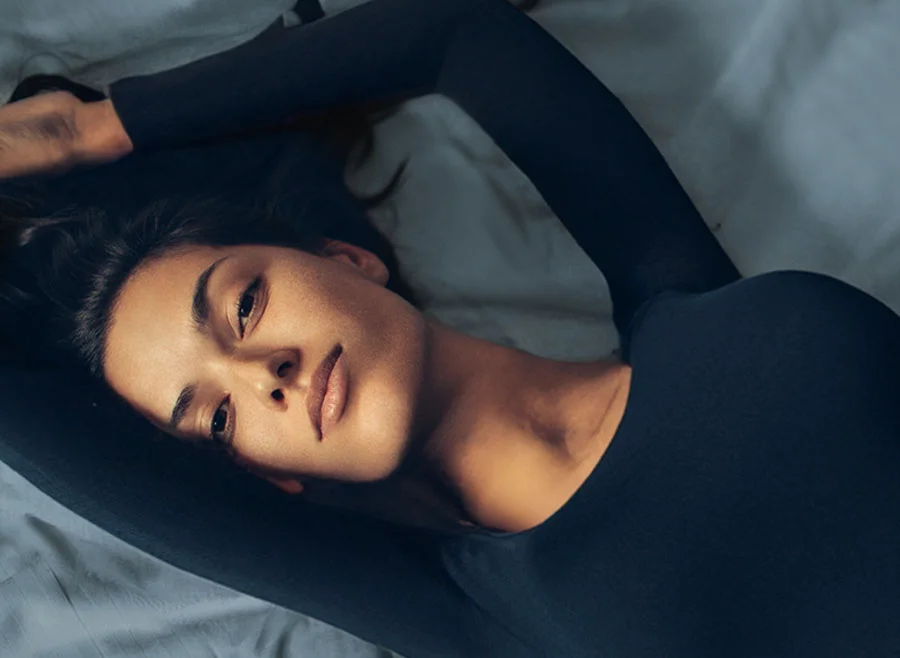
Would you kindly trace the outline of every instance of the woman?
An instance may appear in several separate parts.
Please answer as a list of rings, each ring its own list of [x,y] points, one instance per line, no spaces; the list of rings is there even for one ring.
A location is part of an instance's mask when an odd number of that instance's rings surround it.
[[[207,475],[144,450],[140,469],[127,464],[138,449],[120,436],[102,442],[106,463],[116,467],[115,484],[92,483],[89,468],[55,463],[51,443],[35,450],[22,433],[1,456],[107,529],[183,568],[308,613],[412,656],[892,656],[900,646],[900,521],[900,413],[894,399],[900,372],[900,318],[868,295],[824,276],[785,271],[742,281],[656,150],[616,100],[558,44],[528,19],[499,0],[378,0],[300,32],[159,75],[113,84],[110,101],[73,109],[75,139],[39,164],[93,161],[235,133],[336,106],[434,91],[448,96],[475,118],[529,177],[608,279],[624,344],[624,363],[568,364],[548,361],[469,338],[429,321],[386,286],[392,273],[375,253],[335,234],[287,243],[285,234],[226,227],[221,235],[177,214],[138,223],[139,235],[101,253],[88,232],[67,243],[85,249],[89,285],[73,318],[78,355],[132,408],[176,437],[225,445],[236,461],[298,496],[322,481],[362,483],[401,481],[436,500],[441,510],[456,510],[457,533],[390,525],[294,505],[211,470]],[[79,418],[62,394],[56,414]],[[64,484],[47,481],[47,462]]]

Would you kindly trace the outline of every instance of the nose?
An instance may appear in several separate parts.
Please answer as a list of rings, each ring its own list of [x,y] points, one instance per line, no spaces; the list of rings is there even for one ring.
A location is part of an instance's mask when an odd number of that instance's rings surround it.
[[[281,407],[286,404],[286,392],[297,386],[299,371],[299,355],[291,350],[279,350],[265,355],[260,355],[242,364],[241,369],[245,380],[264,403]]]

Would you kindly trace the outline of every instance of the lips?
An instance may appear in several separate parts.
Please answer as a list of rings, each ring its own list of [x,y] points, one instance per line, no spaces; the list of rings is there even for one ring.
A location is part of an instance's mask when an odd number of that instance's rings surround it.
[[[342,358],[343,348],[339,343],[330,351],[316,369],[313,374],[306,400],[308,413],[313,427],[316,431],[320,441],[324,439],[329,429],[341,416],[346,399],[347,375]]]

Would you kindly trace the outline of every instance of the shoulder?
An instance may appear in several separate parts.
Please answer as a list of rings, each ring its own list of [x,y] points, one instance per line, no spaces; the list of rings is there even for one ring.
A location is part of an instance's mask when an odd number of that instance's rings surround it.
[[[900,345],[900,316],[880,301],[856,287],[832,277],[811,272],[779,271],[739,280],[713,291],[696,294],[677,292],[667,292],[648,301],[636,317],[629,346],[629,357],[633,358],[635,352],[665,355],[678,353],[679,345],[696,354],[696,350],[719,347],[727,352],[766,353],[791,349],[795,354],[896,349],[889,346]]]
[[[874,297],[854,286],[833,277],[811,272],[787,270],[768,273],[739,280],[712,291],[696,294],[672,291],[656,296],[645,304],[636,318],[636,324],[645,324],[649,321],[708,321],[732,319],[748,320],[754,318],[775,320],[781,325],[815,320],[871,328],[873,323],[892,327],[895,331],[900,318],[894,311]]]
[[[821,340],[836,337],[859,339],[879,335],[896,338],[900,329],[900,317],[884,303],[853,285],[827,275],[801,271],[777,271],[742,280],[710,294],[708,299],[694,302],[700,307],[708,306],[712,313],[742,318],[753,327],[760,323],[782,331],[796,331]]]
[[[540,525],[558,511],[582,482],[573,483],[572,479],[564,477],[558,470],[549,465],[532,464],[532,468],[523,469],[517,467],[516,460],[511,460],[509,468],[494,471],[491,478],[469,493],[463,502],[468,514],[479,526],[509,533],[522,532]]]

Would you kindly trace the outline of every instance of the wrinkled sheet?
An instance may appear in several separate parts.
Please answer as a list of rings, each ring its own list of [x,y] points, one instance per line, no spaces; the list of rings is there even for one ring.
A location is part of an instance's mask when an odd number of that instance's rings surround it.
[[[747,276],[776,269],[810,269],[848,280],[900,311],[900,85],[900,3],[845,0],[761,0],[752,4],[711,0],[547,0],[532,14],[591,68],[625,102],[659,146],[728,252]],[[431,97],[411,102],[404,111],[381,126],[374,161],[350,179],[359,190],[374,190],[403,158],[410,157],[409,177],[395,201],[377,214],[376,220],[395,242],[405,272],[426,299],[429,312],[464,331],[556,358],[585,359],[607,355],[618,346],[603,278],[579,250],[524,177],[451,102]],[[49,656],[309,656],[318,658],[380,655],[376,649],[327,626],[196,578],[132,549],[64,509],[0,463],[0,655],[25,658]],[[160,0],[140,4],[107,0],[0,0],[0,97],[6,97],[17,79],[39,71],[61,73],[98,86],[124,75],[154,71],[236,45],[259,32],[294,3],[290,0]],[[358,0],[323,2],[329,13],[357,4]]]

